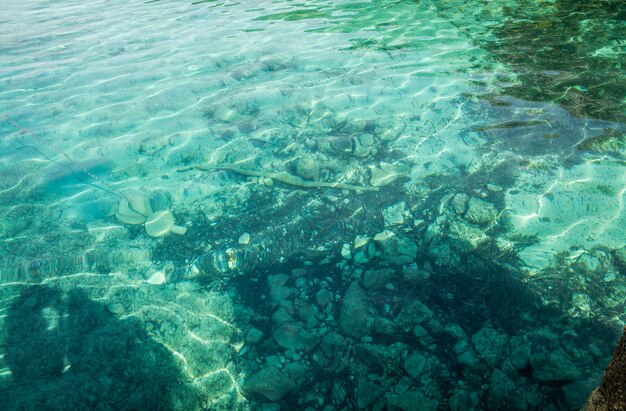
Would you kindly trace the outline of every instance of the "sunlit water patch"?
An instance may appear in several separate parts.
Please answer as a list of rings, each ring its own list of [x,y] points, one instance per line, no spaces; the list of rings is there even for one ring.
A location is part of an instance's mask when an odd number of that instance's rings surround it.
[[[494,2],[191,2],[29,2],[13,6],[0,25],[2,75],[0,79],[0,281],[3,348],[0,390],[13,407],[73,408],[83,406],[170,409],[412,409],[419,402],[421,409],[569,409],[579,407],[600,378],[623,318],[626,257],[626,127],[623,123],[623,45],[619,36],[624,8],[612,1],[583,6],[566,1],[545,2],[543,7],[505,0]],[[57,348],[38,353],[40,344]]]

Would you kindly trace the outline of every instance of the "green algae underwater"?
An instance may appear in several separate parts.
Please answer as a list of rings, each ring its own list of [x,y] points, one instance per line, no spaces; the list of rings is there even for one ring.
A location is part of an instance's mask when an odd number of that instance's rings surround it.
[[[612,0],[378,1],[114,1],[27,1],[7,6],[0,25],[0,336],[0,405],[2,409],[309,410],[578,410],[599,383],[623,328],[626,297],[626,74],[626,3]]]

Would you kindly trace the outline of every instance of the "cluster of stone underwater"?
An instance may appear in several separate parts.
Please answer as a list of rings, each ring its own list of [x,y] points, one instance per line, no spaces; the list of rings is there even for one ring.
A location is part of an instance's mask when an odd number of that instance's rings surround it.
[[[164,302],[161,308],[174,309],[179,299],[192,293],[184,284],[218,284],[238,305],[237,323],[246,337],[239,354],[211,351],[218,360],[233,361],[246,378],[223,374],[227,393],[237,397],[243,393],[256,409],[413,409],[420,403],[422,409],[560,409],[580,406],[588,392],[596,385],[610,348],[605,342],[615,337],[612,325],[599,326],[593,312],[619,315],[623,279],[618,275],[626,266],[626,249],[594,249],[563,254],[551,268],[531,277],[516,258],[516,246],[533,239],[509,240],[506,235],[506,216],[501,195],[507,189],[489,181],[489,167],[481,171],[485,183],[471,188],[445,175],[419,183],[406,183],[407,168],[381,161],[366,167],[359,163],[371,160],[400,134],[400,126],[368,121],[342,123],[325,118],[310,135],[303,134],[304,145],[312,149],[291,162],[264,158],[252,166],[233,166],[222,163],[189,167],[189,179],[199,181],[213,174],[229,173],[228,191],[193,203],[173,202],[168,192],[146,189],[139,193],[129,192],[115,203],[106,224],[90,224],[64,244],[68,258],[50,258],[47,265],[29,262],[8,280],[25,279],[34,282],[87,270],[109,273],[122,272],[143,287],[161,286],[170,291],[171,306]],[[329,215],[354,204],[353,210],[364,208],[379,216],[369,229],[346,230],[364,220],[361,214],[347,219],[319,243],[302,242],[301,223],[267,229],[283,214],[297,222],[297,203],[312,204],[312,209],[328,207]],[[185,317],[171,318],[161,314],[146,319],[146,328],[153,322],[178,329]],[[41,231],[47,240],[71,232],[70,227],[53,225]],[[263,250],[255,264],[240,264],[239,258],[256,246]],[[196,333],[177,340],[184,348],[187,341],[212,340]],[[246,219],[255,221],[260,230],[230,230],[246,223]],[[112,301],[112,312],[129,315],[124,306]],[[279,233],[296,240],[271,245]],[[217,340],[231,338],[232,330],[217,330]],[[42,221],[54,220],[42,206]],[[86,244],[93,244],[96,250],[82,254]],[[272,204],[263,212],[257,210],[262,202]],[[177,357],[182,353],[175,348],[166,354]],[[237,127],[230,121],[222,121],[225,128]],[[338,176],[348,176],[347,180],[332,182]],[[115,289],[133,285],[114,283]],[[617,292],[605,293],[607,284]],[[224,258],[210,259],[223,251]]]
[[[431,214],[417,215],[420,195],[390,205],[382,210],[386,229],[372,235],[357,236],[340,247],[341,260],[325,264],[304,264],[294,268],[274,266],[252,275],[266,292],[247,304],[252,328],[247,330],[246,345],[241,353],[248,374],[243,386],[256,408],[271,410],[287,407],[303,409],[417,409],[481,409],[570,409],[580,407],[601,377],[603,364],[609,361],[611,347],[605,341],[616,337],[616,324],[602,324],[581,310],[574,282],[593,280],[624,268],[626,249],[610,251],[596,250],[562,264],[560,275],[569,278],[562,290],[541,288],[550,282],[536,282],[515,266],[514,252],[495,240],[500,213],[497,206],[489,200],[491,194],[450,193],[441,197]]]
[[[626,267],[626,250],[595,250],[564,256],[558,268],[532,279],[519,266],[510,243],[498,236],[506,220],[498,201],[502,188],[492,184],[477,190],[441,192],[435,199],[426,195],[433,187],[411,186],[400,201],[390,188],[332,199],[325,204],[346,204],[364,197],[380,215],[380,226],[345,237],[341,235],[317,256],[308,250],[303,259],[265,261],[227,278],[221,285],[239,301],[237,323],[245,335],[244,345],[234,361],[247,377],[236,380],[242,388],[226,390],[235,396],[244,393],[253,408],[273,410],[278,407],[310,409],[413,409],[417,402],[425,409],[538,409],[547,404],[555,409],[579,406],[598,380],[610,352],[605,340],[615,337],[610,326],[589,332],[595,325],[587,320],[596,308],[607,312],[620,309],[606,294],[594,288],[606,281],[619,282],[615,275]],[[109,231],[100,243],[116,250],[124,239],[125,255],[150,250],[143,261],[100,254],[83,263],[85,269],[101,266],[103,271],[127,267],[127,274],[150,284],[184,289],[184,274],[175,285],[170,275],[177,266],[188,266],[194,281],[218,282],[220,272],[193,272],[192,258],[168,262],[159,250],[207,243],[194,232],[210,229],[195,220],[185,236],[147,237],[141,224],[147,212],[142,212],[137,224],[128,224]],[[230,232],[214,241],[252,247],[269,234]],[[167,210],[173,206],[165,193],[148,191],[139,198],[153,210]],[[293,188],[257,183],[251,196],[291,192]],[[288,204],[271,212],[278,214],[290,208]],[[253,217],[272,220],[273,213]],[[306,191],[297,201],[312,195]],[[287,253],[298,250],[295,244]],[[235,211],[232,219],[241,219]]]

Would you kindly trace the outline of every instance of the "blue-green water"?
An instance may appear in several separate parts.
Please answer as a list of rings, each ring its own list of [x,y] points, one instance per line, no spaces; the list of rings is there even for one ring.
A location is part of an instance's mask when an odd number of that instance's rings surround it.
[[[4,5],[0,23],[0,400],[1,409],[352,410],[579,409],[600,379],[625,321],[626,281],[626,7],[621,1],[379,1],[115,2],[29,1]]]

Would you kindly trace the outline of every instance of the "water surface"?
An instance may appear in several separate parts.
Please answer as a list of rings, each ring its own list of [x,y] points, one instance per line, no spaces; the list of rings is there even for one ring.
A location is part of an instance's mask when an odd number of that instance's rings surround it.
[[[573,409],[578,409],[599,381],[624,321],[626,253],[626,130],[625,119],[626,7],[617,1],[495,1],[317,1],[77,2],[27,1],[9,6],[0,23],[0,317],[2,341],[0,390],[8,408],[219,409],[418,409]],[[181,233],[150,237],[156,216],[170,211]]]

